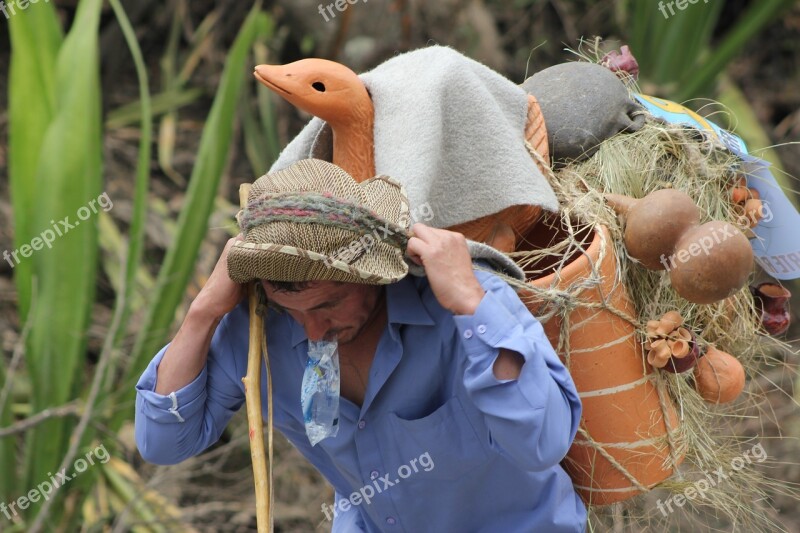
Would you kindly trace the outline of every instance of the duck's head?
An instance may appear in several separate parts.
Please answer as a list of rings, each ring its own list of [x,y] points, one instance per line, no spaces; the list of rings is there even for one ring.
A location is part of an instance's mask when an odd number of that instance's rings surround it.
[[[358,107],[367,104],[371,106],[369,94],[360,78],[348,67],[332,61],[315,58],[310,58],[284,65],[260,65],[255,68],[254,76],[263,84],[297,107],[324,120],[334,126],[339,122],[348,120],[354,115],[360,115]]]

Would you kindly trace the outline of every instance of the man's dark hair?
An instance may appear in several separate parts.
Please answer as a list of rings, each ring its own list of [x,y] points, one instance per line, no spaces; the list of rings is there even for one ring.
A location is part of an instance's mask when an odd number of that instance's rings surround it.
[[[275,281],[265,280],[269,285],[273,287],[276,292],[299,292],[304,290],[308,287],[311,282],[307,281],[295,282]]]

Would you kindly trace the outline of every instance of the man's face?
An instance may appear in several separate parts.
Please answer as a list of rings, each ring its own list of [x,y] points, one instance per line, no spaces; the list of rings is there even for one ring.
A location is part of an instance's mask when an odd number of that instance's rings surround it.
[[[305,289],[295,292],[277,290],[268,282],[262,281],[268,299],[284,309],[304,328],[308,338],[313,341],[338,339],[339,344],[345,344],[354,340],[361,332],[377,312],[377,306],[381,291],[380,287],[360,284],[340,283],[329,281],[310,282]]]

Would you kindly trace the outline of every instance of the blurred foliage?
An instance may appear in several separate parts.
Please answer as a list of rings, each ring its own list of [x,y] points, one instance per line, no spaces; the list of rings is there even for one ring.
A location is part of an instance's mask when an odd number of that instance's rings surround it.
[[[53,221],[70,220],[54,249],[33,255],[14,272],[22,317],[26,316],[25,371],[15,378],[31,380],[30,410],[36,414],[77,400],[79,408],[65,416],[44,418],[25,433],[25,461],[20,471],[14,434],[0,439],[0,470],[16,474],[2,476],[0,500],[11,501],[64,468],[70,469],[79,451],[96,439],[96,426],[118,428],[132,416],[133,385],[156,350],[162,346],[192,272],[208,223],[233,136],[233,128],[254,43],[268,39],[272,32],[270,19],[257,1],[231,47],[205,127],[173,244],[168,250],[133,350],[124,360],[117,355],[131,307],[132,295],[142,263],[145,236],[144,223],[148,207],[152,113],[147,70],[134,33],[119,2],[111,2],[132,53],[140,83],[139,122],[141,133],[131,222],[122,254],[114,316],[93,374],[83,372],[90,364],[86,334],[96,297],[98,248],[101,240],[97,218],[76,216],[104,194],[101,177],[103,126],[101,112],[99,28],[101,0],[80,1],[74,20],[62,44],[53,4],[46,3],[31,12],[35,16],[11,18],[13,54],[8,98],[12,104],[25,100],[26,105],[14,105],[10,120],[10,179],[16,231],[15,240],[20,248],[39,239],[36,229],[56,227]],[[81,521],[77,511],[91,509],[80,502],[91,493],[98,472],[89,471],[69,486],[70,505],[64,505],[64,490],[40,506],[29,506],[20,516],[15,528],[30,531]],[[116,463],[102,467],[123,501],[135,499],[112,469]],[[143,501],[133,506],[141,518],[152,521],[154,511]],[[0,405],[3,426],[12,425],[12,401]],[[182,94],[185,74],[166,88],[166,94]],[[165,109],[167,119],[176,110],[174,97]],[[14,368],[3,374],[3,388],[9,385]],[[55,63],[56,69],[27,68]]]

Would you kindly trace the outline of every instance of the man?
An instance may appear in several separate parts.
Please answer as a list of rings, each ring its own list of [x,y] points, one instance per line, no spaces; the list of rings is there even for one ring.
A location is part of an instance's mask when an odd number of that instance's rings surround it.
[[[407,233],[407,206],[400,186],[383,176],[357,185],[347,174],[329,163],[309,159],[257,180],[239,220],[244,236],[230,240],[172,342],[158,353],[138,383],[136,438],[142,456],[153,463],[173,464],[199,453],[217,440],[232,415],[243,404],[249,318],[241,281],[260,280],[271,306],[265,321],[272,374],[275,425],[336,489],[335,504],[322,510],[333,521],[333,531],[482,532],[583,532],[587,512],[560,464],[575,436],[580,418],[580,403],[573,382],[536,321],[511,288],[497,276],[474,266],[463,235],[417,224]],[[310,445],[299,395],[308,357],[308,341],[336,341],[342,368],[337,434]],[[348,242],[359,243],[378,226],[385,237],[359,251],[356,243],[346,261],[331,255]],[[424,277],[407,276],[403,252],[426,273]]]

